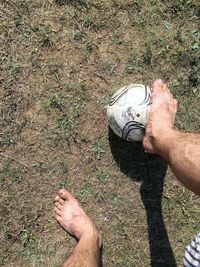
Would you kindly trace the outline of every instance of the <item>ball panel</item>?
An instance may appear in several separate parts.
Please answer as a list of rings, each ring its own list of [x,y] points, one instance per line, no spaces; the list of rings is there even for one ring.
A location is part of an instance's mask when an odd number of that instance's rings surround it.
[[[108,123],[111,128],[112,129],[114,133],[120,137],[122,137],[122,132],[121,127],[120,127],[118,122],[115,120],[114,116],[109,116]]]
[[[138,122],[133,121],[129,121],[124,127],[122,131],[122,138],[125,140],[130,141],[132,140],[137,141],[141,141],[144,135],[145,129],[144,125]]]
[[[145,133],[144,129],[143,131],[136,129],[138,130],[130,131],[130,132],[127,138],[127,141],[133,142],[133,141],[137,142],[141,142],[143,139]]]
[[[126,94],[126,93],[128,89],[126,85],[125,87],[123,87],[116,92],[112,97],[109,103],[109,107],[110,106],[114,105],[117,101],[119,101],[120,98],[125,94]]]
[[[123,87],[114,94],[107,108],[108,123],[113,131],[120,137],[128,141],[142,141],[145,132],[145,128],[148,118],[151,102],[151,89],[147,86],[136,84],[132,84]]]

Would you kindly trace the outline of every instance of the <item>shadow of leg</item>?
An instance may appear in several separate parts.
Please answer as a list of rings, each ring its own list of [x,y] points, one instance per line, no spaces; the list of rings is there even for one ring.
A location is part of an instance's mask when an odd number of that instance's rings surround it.
[[[128,143],[117,137],[109,127],[109,140],[111,152],[115,160],[121,171],[133,180],[142,182],[140,189],[141,198],[146,210],[148,227],[149,241],[151,260],[151,266],[156,267],[162,267],[166,266],[171,267],[176,267],[176,262],[169,241],[165,226],[163,219],[161,204],[163,189],[163,183],[167,167],[166,163],[156,156],[145,153],[141,143]]]
[[[148,230],[149,240],[151,259],[151,266],[158,267],[162,267],[166,266],[171,267],[176,267],[176,262],[170,244],[165,226],[163,219],[161,202],[162,198],[163,186],[164,176],[166,168],[166,164],[161,160],[157,158],[155,163],[150,169],[146,168],[146,175],[143,176],[143,182],[140,188],[141,199],[142,199],[147,215]]]

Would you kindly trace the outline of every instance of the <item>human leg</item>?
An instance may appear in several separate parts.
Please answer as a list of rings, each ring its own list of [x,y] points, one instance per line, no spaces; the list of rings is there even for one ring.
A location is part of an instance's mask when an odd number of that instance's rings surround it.
[[[179,180],[189,189],[200,196],[200,133],[186,133],[178,131],[173,129],[174,119],[176,114],[177,108],[177,101],[173,97],[166,85],[161,80],[157,80],[153,85],[152,106],[150,111],[149,120],[147,125],[146,132],[143,142],[144,148],[150,153],[155,153],[161,156],[170,166]]]
[[[78,242],[77,245],[71,254],[62,265],[62,267],[96,267],[100,266],[100,260],[101,238],[98,233],[96,228],[91,221],[87,215],[80,206],[78,202],[69,192],[64,189],[61,189],[55,199],[54,209],[55,213],[55,217],[60,226],[71,235],[75,237]]]

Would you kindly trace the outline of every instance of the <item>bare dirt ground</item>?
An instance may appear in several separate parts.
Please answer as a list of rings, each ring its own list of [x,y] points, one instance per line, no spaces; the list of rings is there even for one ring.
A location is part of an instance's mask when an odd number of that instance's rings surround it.
[[[164,162],[156,157],[145,154],[140,144],[128,144],[115,137],[108,129],[105,106],[111,94],[117,89],[130,83],[141,83],[151,85],[155,78],[161,77],[169,84],[170,88],[179,101],[179,110],[175,127],[189,131],[200,131],[199,70],[199,1],[157,1],[133,0],[117,1],[89,0],[85,1],[45,0],[24,1],[18,0],[0,0],[0,120],[1,126],[0,134],[1,238],[1,266],[58,266],[73,249],[75,242],[60,229],[53,218],[53,198],[60,188],[65,187],[77,197],[102,234],[104,242],[103,259],[105,266],[125,267],[134,266],[181,266],[185,247],[200,229],[200,200],[179,183]]]

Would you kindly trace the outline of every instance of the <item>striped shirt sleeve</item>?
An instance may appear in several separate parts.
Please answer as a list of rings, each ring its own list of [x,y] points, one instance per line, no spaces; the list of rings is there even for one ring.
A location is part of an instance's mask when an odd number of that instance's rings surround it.
[[[186,247],[185,255],[184,258],[184,262],[183,266],[186,267],[200,267],[200,233],[199,233],[192,242],[191,244]]]

